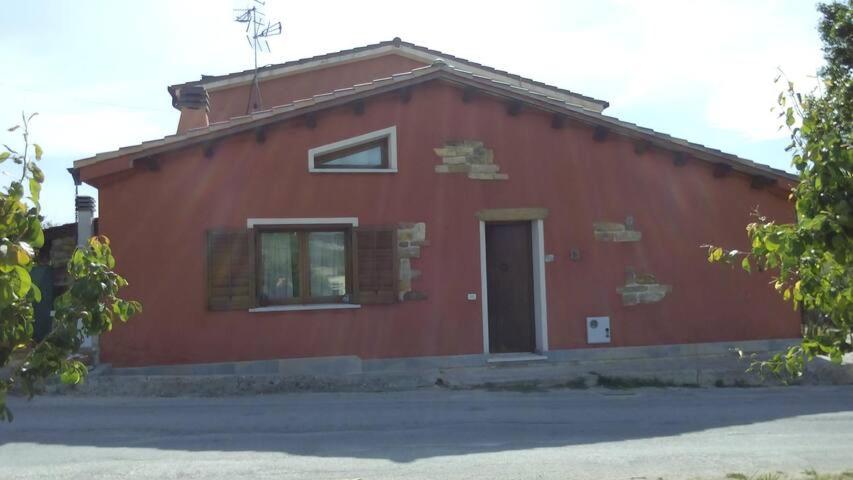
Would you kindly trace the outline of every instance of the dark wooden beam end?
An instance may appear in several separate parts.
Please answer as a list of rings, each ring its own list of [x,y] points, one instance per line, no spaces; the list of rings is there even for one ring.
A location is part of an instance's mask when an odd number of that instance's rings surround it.
[[[463,103],[470,103],[475,97],[477,93],[476,88],[469,86],[463,87],[462,98]]]
[[[603,142],[608,138],[609,131],[606,127],[600,126],[595,126],[593,133],[593,139],[597,142]]]
[[[353,111],[355,115],[363,115],[365,111],[365,102],[361,100],[359,100],[353,103]]]
[[[565,123],[565,118],[563,115],[556,113],[555,112],[552,116],[551,123],[551,128],[556,129],[560,129],[564,127]]]
[[[255,138],[256,142],[259,144],[265,143],[266,139],[266,132],[265,128],[261,127],[254,129]]]
[[[507,104],[507,114],[511,116],[518,116],[521,112],[523,107],[521,101],[513,101]]]
[[[149,156],[147,157],[138,158],[133,160],[133,167],[150,171],[160,171],[160,162],[158,156]]]
[[[730,164],[724,163],[715,163],[713,169],[713,176],[716,178],[723,178],[729,176],[733,168]]]
[[[307,114],[305,117],[305,125],[310,129],[315,129],[317,126],[317,119],[315,115],[313,114]]]
[[[767,177],[760,175],[754,175],[751,179],[751,188],[756,189],[762,189],[773,185],[777,183],[778,180]]]
[[[216,143],[212,141],[208,141],[203,144],[203,153],[205,158],[210,159],[215,155],[216,147]]]

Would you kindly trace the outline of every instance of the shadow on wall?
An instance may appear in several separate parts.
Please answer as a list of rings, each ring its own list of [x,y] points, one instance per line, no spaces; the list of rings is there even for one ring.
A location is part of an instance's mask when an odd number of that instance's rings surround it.
[[[411,462],[423,458],[589,444],[679,435],[711,429],[764,422],[793,417],[853,410],[853,387],[794,387],[786,388],[716,389],[564,390],[528,393],[506,392],[427,390],[391,393],[313,393],[249,397],[148,399],[44,397],[29,403],[15,398],[10,405],[17,417],[12,424],[0,425],[0,446],[10,443],[28,443],[115,448],[144,448],[185,451],[278,452],[306,456],[387,459],[396,462]]]

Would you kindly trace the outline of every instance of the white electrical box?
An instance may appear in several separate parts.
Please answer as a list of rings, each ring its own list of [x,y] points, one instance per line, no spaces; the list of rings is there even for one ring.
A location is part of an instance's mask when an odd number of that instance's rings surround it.
[[[587,317],[587,342],[591,344],[610,343],[611,336],[610,321],[610,317]]]

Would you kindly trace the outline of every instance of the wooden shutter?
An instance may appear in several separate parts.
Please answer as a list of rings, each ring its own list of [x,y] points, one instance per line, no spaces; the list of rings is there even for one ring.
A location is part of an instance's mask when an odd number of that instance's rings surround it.
[[[252,279],[253,265],[249,242],[250,238],[249,231],[244,229],[240,230],[209,230],[207,236],[207,272],[208,308],[215,311],[230,310],[244,310],[253,306]]]
[[[356,301],[362,304],[382,304],[395,303],[398,299],[398,268],[396,227],[360,227],[355,229]]]

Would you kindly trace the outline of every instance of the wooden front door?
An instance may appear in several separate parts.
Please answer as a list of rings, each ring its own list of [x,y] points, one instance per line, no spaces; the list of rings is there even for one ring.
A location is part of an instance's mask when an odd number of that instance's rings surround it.
[[[521,352],[533,352],[535,348],[533,286],[532,242],[530,221],[517,223],[488,223],[485,230],[488,308],[489,343],[490,353]]]

